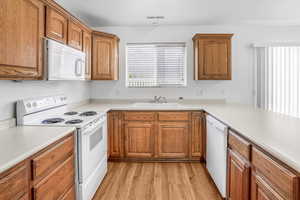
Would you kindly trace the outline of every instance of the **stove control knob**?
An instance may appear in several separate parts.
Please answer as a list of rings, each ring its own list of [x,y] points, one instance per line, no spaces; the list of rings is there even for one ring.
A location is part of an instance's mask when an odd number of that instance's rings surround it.
[[[26,104],[27,109],[28,108],[31,108],[31,103],[30,102]]]
[[[35,101],[32,105],[33,107],[37,107],[37,103]]]

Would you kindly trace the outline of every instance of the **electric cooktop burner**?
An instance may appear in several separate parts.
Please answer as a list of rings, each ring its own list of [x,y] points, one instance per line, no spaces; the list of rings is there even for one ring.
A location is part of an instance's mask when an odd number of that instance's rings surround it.
[[[83,122],[83,120],[77,119],[73,119],[75,120],[71,120],[64,122],[67,124],[78,124]]]
[[[43,120],[42,123],[45,124],[52,124],[59,123],[65,121],[64,119],[60,118],[51,118],[49,119]]]
[[[79,112],[72,111],[71,112],[67,112],[63,114],[65,115],[77,115],[78,113]]]
[[[97,115],[97,112],[93,111],[86,111],[88,112],[84,112],[79,115],[80,116],[93,116]]]

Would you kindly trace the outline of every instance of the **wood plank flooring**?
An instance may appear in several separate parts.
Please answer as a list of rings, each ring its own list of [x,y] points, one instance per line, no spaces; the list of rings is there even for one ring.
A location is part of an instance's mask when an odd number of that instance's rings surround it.
[[[215,187],[205,171],[204,166],[199,163],[147,163],[115,162],[110,162],[109,165],[108,173],[98,190],[93,200],[221,200],[216,188]]]

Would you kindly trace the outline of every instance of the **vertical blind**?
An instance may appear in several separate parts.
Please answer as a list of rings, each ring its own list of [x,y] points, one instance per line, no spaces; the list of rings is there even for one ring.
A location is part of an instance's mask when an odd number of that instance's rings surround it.
[[[300,118],[300,46],[274,46],[272,47],[256,47],[256,61],[257,65],[256,70],[257,102],[257,106],[268,110]]]
[[[186,86],[185,52],[185,48],[186,48],[184,43],[152,43],[150,44],[127,44],[127,79],[126,83],[127,87],[154,87],[177,86]]]

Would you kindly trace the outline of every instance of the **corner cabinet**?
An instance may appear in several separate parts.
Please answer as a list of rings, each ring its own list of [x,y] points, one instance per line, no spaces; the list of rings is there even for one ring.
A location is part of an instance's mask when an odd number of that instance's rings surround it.
[[[37,79],[41,79],[43,71],[42,69],[43,63],[43,43],[45,19],[45,6],[42,1],[38,0],[0,0],[0,22],[1,26],[0,33],[0,79],[16,80]]]
[[[92,80],[118,80],[118,71],[119,50],[118,46],[119,44],[119,39],[117,36],[110,34],[99,32],[93,32],[92,39],[93,37],[92,54]]]
[[[231,39],[234,34],[197,34],[193,37],[194,45],[194,64],[195,69],[194,71],[195,75],[194,80],[231,80]]]

